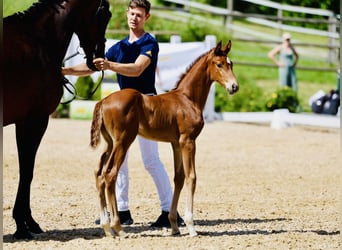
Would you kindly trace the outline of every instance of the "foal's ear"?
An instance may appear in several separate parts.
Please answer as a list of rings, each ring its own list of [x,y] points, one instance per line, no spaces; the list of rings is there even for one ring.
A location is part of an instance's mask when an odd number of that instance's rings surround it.
[[[231,40],[229,40],[229,41],[225,46],[223,49],[223,51],[225,54],[226,56],[228,54],[231,48],[232,42],[231,44]]]
[[[222,45],[222,41],[219,41],[219,42],[216,47],[214,52],[216,56],[217,55],[218,55],[222,53],[221,50]]]

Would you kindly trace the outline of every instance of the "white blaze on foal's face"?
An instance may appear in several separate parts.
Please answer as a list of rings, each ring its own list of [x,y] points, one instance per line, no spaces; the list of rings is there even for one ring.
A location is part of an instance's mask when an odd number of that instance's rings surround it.
[[[228,82],[226,83],[226,87],[229,93],[232,94],[233,94],[238,91],[238,86],[237,81],[233,72],[233,64],[229,57],[227,55],[226,60],[228,65],[229,63],[230,70],[230,74]]]

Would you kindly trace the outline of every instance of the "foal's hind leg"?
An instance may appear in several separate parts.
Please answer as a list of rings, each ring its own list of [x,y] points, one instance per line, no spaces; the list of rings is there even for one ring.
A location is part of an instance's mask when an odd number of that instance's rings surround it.
[[[101,156],[100,161],[97,168],[96,168],[94,173],[95,177],[96,187],[98,191],[100,206],[100,224],[104,229],[106,236],[113,236],[115,235],[111,228],[110,229],[109,220],[106,204],[105,189],[105,184],[103,170],[104,165],[107,163],[111,152],[112,152],[113,146],[113,145],[112,141],[108,135],[103,135],[107,143],[107,147],[106,149]]]
[[[184,219],[189,231],[189,236],[196,236],[197,234],[194,226],[193,217],[193,209],[194,195],[196,186],[196,182],[195,159],[195,141],[189,139],[185,140],[181,146],[182,150],[182,154],[184,171],[187,191],[186,205],[186,209]]]
[[[31,182],[33,178],[33,173],[36,153],[42,138],[47,128],[49,115],[38,117],[28,119],[16,124],[16,137],[19,161],[19,168],[20,172],[19,183],[16,199],[13,211],[13,217],[15,220],[17,226],[17,230],[14,235],[14,238],[19,239],[31,239],[32,237],[31,233],[42,233],[43,231],[33,218],[32,218],[30,206],[30,198]]]
[[[116,141],[114,144],[114,148],[108,162],[107,167],[105,174],[105,181],[106,195],[108,203],[111,219],[110,226],[113,231],[119,236],[125,236],[125,232],[122,230],[118,212],[116,194],[116,182],[119,170],[124,160],[129,147],[135,138],[129,139],[124,142],[120,141]]]
[[[118,121],[119,125],[115,128],[111,128],[110,130],[104,128],[102,132],[103,136],[108,140],[113,141],[113,149],[111,153],[105,168],[102,172],[104,176],[105,186],[105,192],[108,203],[108,208],[110,212],[111,218],[110,227],[116,234],[120,236],[124,236],[125,232],[121,230],[121,225],[118,212],[116,194],[116,182],[119,170],[125,159],[126,154],[130,146],[136,137],[138,132],[138,124],[136,120],[129,120],[125,121],[122,119]],[[131,126],[129,130],[128,128],[129,124]],[[133,115],[132,118],[137,117]]]

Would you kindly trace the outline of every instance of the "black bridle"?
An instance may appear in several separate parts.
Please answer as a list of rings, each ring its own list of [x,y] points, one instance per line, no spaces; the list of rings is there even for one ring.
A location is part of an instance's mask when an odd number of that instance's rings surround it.
[[[71,99],[64,102],[60,102],[60,104],[67,104],[71,102],[77,98],[77,99],[84,100],[88,100],[94,95],[98,88],[101,84],[103,80],[104,76],[104,72],[102,69],[101,74],[101,78],[100,80],[93,91],[92,91],[88,97],[82,97],[77,94],[77,91],[74,84],[70,82],[67,78],[63,76],[62,80],[64,88],[71,94],[72,94],[72,98]],[[78,46],[75,53],[67,57],[63,60],[63,64],[67,61],[74,57],[78,55],[82,55],[84,53],[80,51],[80,46]]]
[[[67,78],[63,76],[62,80],[64,88],[71,94],[72,94],[72,98],[71,99],[64,102],[60,102],[60,104],[67,104],[71,102],[77,98],[77,99],[84,100],[88,100],[94,95],[98,88],[101,84],[103,80],[104,76],[104,72],[102,69],[101,74],[101,78],[100,80],[93,91],[92,91],[88,97],[82,97],[78,95],[77,96],[77,91],[74,84],[71,83]],[[80,46],[78,46],[75,53],[67,57],[63,60],[63,64],[68,60],[78,55],[82,54],[82,52],[80,52]],[[99,5],[96,11],[95,16],[96,17],[101,14],[101,13],[104,9],[103,2],[105,0],[101,0]]]
[[[60,104],[67,104],[71,102],[77,98],[77,99],[84,100],[89,100],[96,92],[98,88],[101,84],[103,80],[104,76],[104,71],[101,71],[101,78],[99,82],[96,86],[94,90],[92,91],[88,97],[82,97],[78,95],[77,96],[77,91],[74,85],[65,77],[62,78],[64,88],[71,94],[72,94],[72,98],[71,99],[64,102],[60,102]]]

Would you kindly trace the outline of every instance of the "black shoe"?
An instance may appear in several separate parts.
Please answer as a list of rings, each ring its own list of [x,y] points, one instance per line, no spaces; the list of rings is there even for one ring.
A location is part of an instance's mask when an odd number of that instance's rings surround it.
[[[119,216],[121,225],[129,225],[133,224],[133,220],[131,216],[130,210],[126,210],[128,211],[119,211]]]
[[[119,216],[121,225],[129,225],[133,224],[133,220],[130,213],[130,210],[126,210],[128,211],[119,211]],[[100,218],[99,218],[95,220],[95,224],[98,225],[100,224]],[[110,214],[108,211],[108,216],[110,220]]]
[[[162,211],[162,213],[155,222],[150,225],[150,227],[160,228],[167,227],[165,228],[170,228],[171,226],[168,217],[169,212],[165,211]],[[184,220],[179,216],[178,211],[177,214],[177,220],[178,226],[185,226]]]

